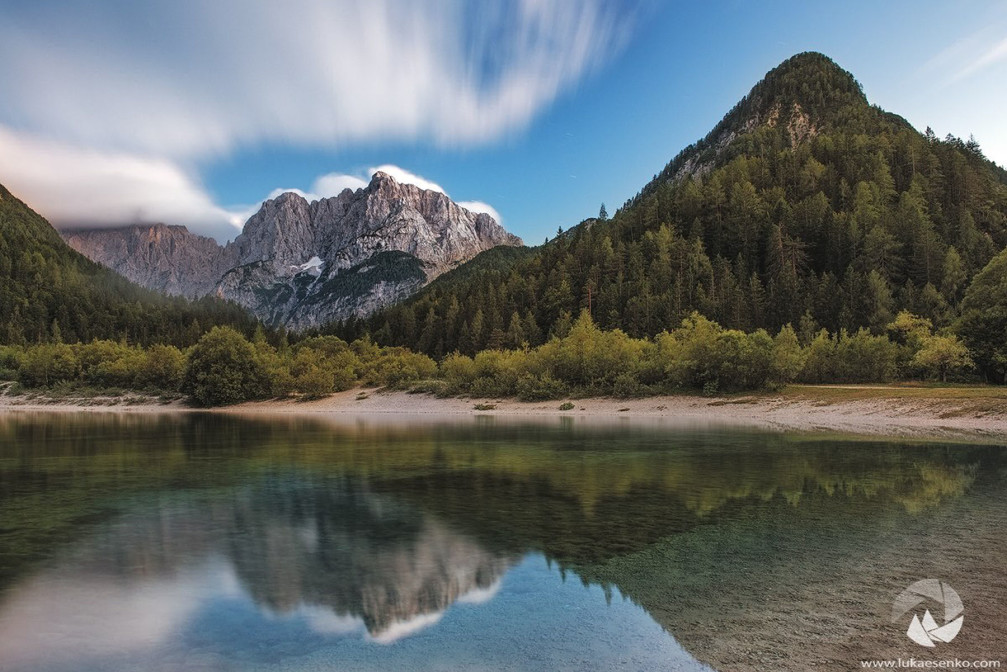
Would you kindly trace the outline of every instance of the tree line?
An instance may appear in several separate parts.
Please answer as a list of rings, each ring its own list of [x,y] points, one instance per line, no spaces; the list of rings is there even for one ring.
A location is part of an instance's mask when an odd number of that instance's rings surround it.
[[[901,378],[968,379],[974,365],[970,352],[955,334],[935,332],[930,320],[903,311],[887,327],[884,334],[872,334],[869,330],[804,333],[788,324],[772,335],[764,329],[748,332],[725,328],[694,311],[676,328],[651,337],[635,338],[620,330],[601,330],[585,309],[565,333],[535,347],[482,350],[473,357],[455,352],[439,362],[401,347],[379,346],[366,337],[349,343],[334,336],[311,336],[292,345],[283,339],[274,347],[260,328],[251,340],[230,327],[215,327],[186,351],[166,344],[144,347],[104,340],[83,344],[48,343],[29,346],[0,346],[0,379],[14,380],[24,387],[55,389],[143,389],[153,393],[185,395],[197,406],[216,406],[256,399],[294,396],[316,398],[361,385],[483,397],[514,396],[526,401],[597,395],[628,397],[680,392],[720,393],[777,388],[790,382],[882,382]]]

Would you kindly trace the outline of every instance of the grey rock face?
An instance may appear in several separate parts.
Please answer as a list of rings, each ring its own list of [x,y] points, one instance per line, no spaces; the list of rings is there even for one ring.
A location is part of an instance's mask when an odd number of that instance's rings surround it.
[[[523,241],[504,230],[492,217],[463,209],[444,194],[396,182],[391,176],[378,172],[366,188],[311,202],[289,191],[267,202],[246,222],[241,235],[223,247],[182,227],[155,225],[93,231],[64,231],[64,237],[76,250],[149,288],[192,297],[214,294],[245,306],[266,322],[298,330],[353,316],[362,316],[409,296],[438,275],[497,245],[521,245]]]
[[[137,284],[169,294],[194,298],[214,292],[218,278],[230,264],[223,248],[214,239],[190,233],[184,226],[169,226],[162,224],[154,224],[112,229],[99,229],[64,230],[60,232],[71,247],[91,259],[111,268]]]

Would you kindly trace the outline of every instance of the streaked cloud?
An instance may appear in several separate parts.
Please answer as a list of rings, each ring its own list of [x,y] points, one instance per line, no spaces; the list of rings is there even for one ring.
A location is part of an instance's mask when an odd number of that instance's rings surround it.
[[[1007,59],[1007,37],[989,47],[957,73],[955,79],[962,79],[970,76],[986,68],[1001,62]]]
[[[991,19],[989,23],[982,28],[961,37],[950,43],[921,65],[916,72],[916,76],[934,80],[944,87],[955,84],[1001,62],[1007,60],[1007,40],[1004,36],[1007,25],[1006,19]]]
[[[636,2],[520,0],[508,3],[469,3],[458,0],[289,0],[283,3],[247,3],[240,0],[156,0],[140,3],[121,0],[53,5],[0,1],[4,17],[0,29],[0,180],[58,225],[116,225],[155,221],[183,224],[222,240],[233,236],[252,205],[222,206],[204,189],[199,178],[201,165],[242,148],[282,145],[338,149],[359,143],[420,143],[443,147],[466,147],[496,140],[524,129],[538,113],[625,45],[638,13]],[[369,175],[323,175],[301,194],[320,198],[363,186]],[[440,185],[393,166],[377,166],[401,181],[444,192]],[[490,205],[471,200],[466,207],[501,218]]]
[[[188,159],[219,156],[239,147],[271,143],[339,147],[363,141],[418,141],[443,146],[465,146],[492,141],[526,126],[535,114],[624,45],[636,13],[632,4],[590,0],[475,3],[447,0],[418,3],[407,0],[288,0],[282,3],[248,3],[241,0],[156,0],[140,3],[110,0],[103,2],[62,4],[57,12],[49,3],[6,3],[0,30],[0,123],[79,145]]]

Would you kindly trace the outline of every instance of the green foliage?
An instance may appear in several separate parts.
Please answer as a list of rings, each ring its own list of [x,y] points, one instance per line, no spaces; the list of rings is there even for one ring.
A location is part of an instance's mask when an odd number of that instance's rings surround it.
[[[227,327],[215,327],[200,339],[190,352],[184,376],[182,389],[197,404],[203,406],[216,406],[232,404],[268,396],[270,389],[266,370],[252,345],[238,332]]]
[[[975,277],[965,293],[958,330],[971,352],[976,365],[988,379],[997,382],[1007,382],[1007,250],[1004,250],[990,261]]]
[[[142,386],[162,390],[178,390],[183,380],[186,360],[184,355],[178,348],[168,345],[154,345],[146,351],[137,380],[138,384]]]
[[[969,351],[963,343],[954,335],[947,336],[931,336],[925,339],[920,350],[916,354],[912,363],[945,382],[948,374],[971,368],[973,364]]]
[[[473,357],[454,352],[443,359],[439,367],[430,357],[398,347],[382,347],[365,338],[349,343],[330,335],[307,338],[290,347],[275,348],[259,333],[250,343],[240,332],[217,326],[186,354],[170,345],[142,348],[105,340],[82,345],[42,344],[25,348],[0,346],[0,367],[27,388],[80,384],[93,388],[132,388],[171,393],[183,390],[196,405],[215,406],[268,396],[294,394],[313,399],[362,384],[438,394],[464,394],[480,397],[512,396],[525,401],[540,401],[577,395],[627,398],[679,391],[701,392],[705,395],[776,388],[795,380],[811,382],[879,382],[923,374],[944,380],[950,375],[962,375],[972,367],[968,349],[955,335],[935,335],[928,320],[907,312],[900,313],[880,336],[863,329],[853,333],[819,331],[805,347],[792,327],[786,324],[773,338],[762,329],[747,333],[723,327],[695,312],[674,329],[652,339],[631,337],[619,330],[601,330],[584,310],[566,333],[534,348],[482,350]]]
[[[91,389],[130,389],[169,394],[185,392],[196,405],[215,406],[264,397],[297,394],[309,398],[322,397],[362,383],[399,388],[418,388],[441,392],[449,384],[433,379],[438,372],[436,363],[427,356],[399,348],[382,348],[363,338],[351,344],[332,336],[306,338],[291,348],[282,339],[279,348],[273,347],[260,329],[250,343],[240,332],[226,327],[215,327],[186,353],[171,345],[156,345],[145,348],[108,340],[72,345],[58,343],[29,346],[0,346],[0,380],[18,380],[25,388],[50,388],[68,385]]]
[[[886,336],[876,336],[863,328],[851,335],[845,329],[831,336],[823,329],[808,346],[805,356],[805,365],[798,379],[811,383],[847,383],[884,382],[894,379],[898,373],[899,347]]]
[[[23,356],[23,349],[16,346],[0,346],[0,381],[8,381],[17,380],[20,367]]]
[[[437,374],[437,365],[435,361],[426,355],[412,352],[404,348],[393,348],[379,348],[376,356],[362,362],[360,378],[365,384],[384,387],[399,388],[407,386],[410,382],[431,378]]]
[[[658,347],[668,381],[675,387],[700,389],[708,392],[758,389],[768,386],[774,378],[774,341],[765,331],[761,330],[749,334],[736,330],[726,330],[695,312],[682,323],[681,327],[673,332],[658,336]]]
[[[835,352],[835,375],[834,382],[850,382],[854,383],[875,382],[886,382],[895,378],[897,371],[898,347],[885,336],[875,336],[865,329],[861,329],[851,335],[844,330],[838,335]]]
[[[485,350],[473,358],[455,353],[441,363],[441,373],[452,393],[466,393],[478,396],[513,396],[529,401],[560,398],[569,395],[608,395],[625,398],[681,389],[725,391],[758,389],[794,380],[802,354],[792,329],[773,340],[764,330],[748,334],[735,330],[726,330],[696,313],[687,318],[679,329],[659,335],[656,340],[631,338],[619,330],[601,331],[584,311],[565,337],[557,337],[537,348],[526,350]]]
[[[20,360],[20,367],[18,373],[18,379],[21,384],[27,387],[48,387],[72,380],[79,374],[79,362],[73,350],[69,345],[61,344],[43,344],[27,350]]]
[[[787,324],[782,328],[774,339],[772,350],[772,367],[771,378],[774,382],[781,383],[796,380],[803,369],[805,362],[805,354],[802,349],[796,333],[791,325]]]
[[[338,338],[327,336],[306,339],[297,344],[289,370],[293,380],[292,387],[310,397],[318,397],[348,389],[356,383],[360,360],[348,344]]]
[[[600,391],[610,391],[617,376],[625,373],[632,375],[646,358],[650,345],[644,341],[631,338],[619,330],[601,331],[594,323],[587,311],[583,311],[565,338],[554,339],[538,348],[531,358],[533,369],[581,390],[596,388]]]

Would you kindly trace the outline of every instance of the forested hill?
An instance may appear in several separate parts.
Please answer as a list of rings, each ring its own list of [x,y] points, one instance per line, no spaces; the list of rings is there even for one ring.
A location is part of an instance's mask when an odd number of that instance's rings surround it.
[[[160,343],[188,345],[196,341],[203,331],[214,325],[227,324],[250,333],[256,323],[241,307],[215,299],[205,299],[195,302],[166,297],[139,287],[72,250],[46,220],[0,185],[0,344],[32,343],[61,340],[65,342],[89,341],[95,338],[124,339],[132,343]]]
[[[773,70],[702,140],[684,151],[609,220],[589,220],[530,253],[489,264],[476,257],[463,282],[434,282],[413,299],[363,321],[339,325],[335,331],[351,338],[367,330],[380,343],[412,346],[435,356],[457,350],[468,354],[484,348],[534,346],[555,333],[563,334],[579,311],[588,307],[599,327],[621,329],[634,336],[652,335],[675,326],[694,309],[730,328],[775,330],[791,322],[803,338],[823,327],[833,331],[866,327],[879,333],[902,308],[928,318],[938,327],[953,323],[970,280],[1007,242],[1007,175],[986,159],[976,142],[919,133],[900,117],[870,105],[853,76],[819,53],[798,54]]]

